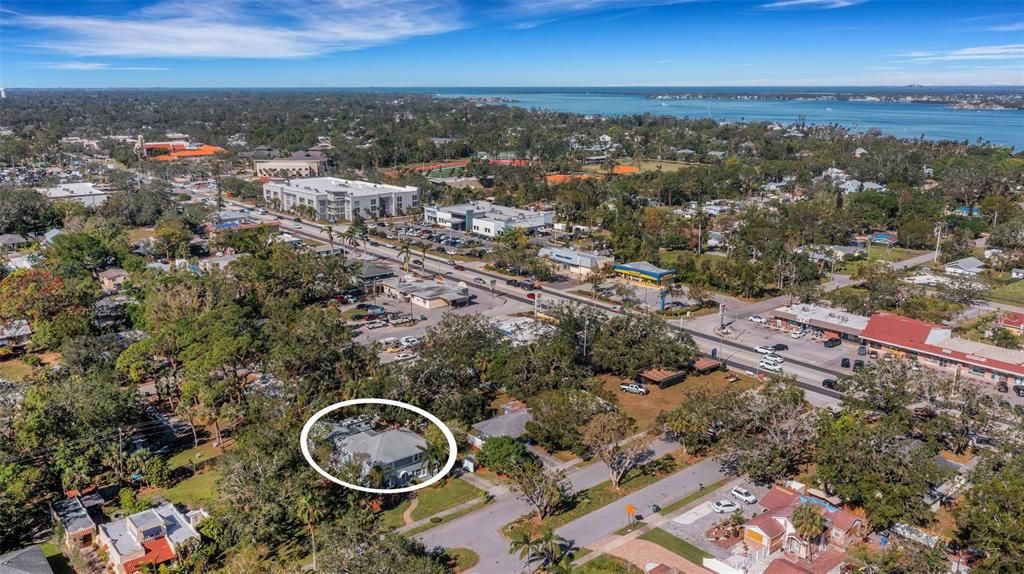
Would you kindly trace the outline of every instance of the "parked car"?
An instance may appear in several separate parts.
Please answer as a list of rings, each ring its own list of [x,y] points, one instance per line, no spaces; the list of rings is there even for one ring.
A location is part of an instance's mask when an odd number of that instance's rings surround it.
[[[866,356],[867,354],[867,348],[863,345],[858,347],[857,352],[858,356]]]
[[[410,352],[404,352],[398,353],[395,357],[395,361],[403,361],[410,360],[416,358],[417,354]]]
[[[772,345],[772,347],[776,352],[785,351],[789,350],[789,349],[788,345],[781,343],[777,343]]]
[[[853,371],[857,371],[861,369],[865,366],[865,362],[862,360],[857,359],[853,363]]]
[[[837,347],[841,345],[841,340],[838,338],[829,338],[823,343],[824,347],[829,348],[833,348]]]
[[[1024,385],[1019,384],[1015,384],[1013,387],[1013,392],[1019,396],[1020,397],[1024,397]]]
[[[366,321],[365,326],[370,329],[376,329],[388,326],[387,322],[380,320],[371,320],[367,322]]]
[[[620,391],[634,394],[645,395],[649,393],[648,389],[642,385],[637,383],[624,383],[620,385]]]
[[[616,306],[612,306],[610,310],[612,313],[619,314],[623,312],[623,308],[621,306],[615,305]]]
[[[1009,388],[1007,382],[1003,381],[999,381],[1001,382],[998,382],[996,387],[998,392],[1005,393],[1009,392]]]
[[[750,316],[749,320],[755,323],[760,324],[766,324],[767,322],[764,318],[758,315]]]
[[[774,347],[765,345],[755,347],[754,351],[765,355],[774,353],[775,351]]]
[[[402,314],[395,316],[390,319],[390,324],[395,325],[400,325],[410,323],[415,321],[415,318],[410,314]]]
[[[869,351],[868,356],[871,359],[877,359],[879,355],[877,351],[876,350],[873,350]]]
[[[799,339],[805,336],[806,336],[807,332],[803,330],[799,330],[794,332],[789,336],[794,339]]]
[[[840,362],[841,367],[844,368],[850,368],[851,364],[851,360],[847,357],[843,357]]]
[[[730,514],[739,510],[738,505],[731,501],[723,499],[714,502],[712,506],[713,511],[716,513]]]
[[[400,341],[401,345],[405,347],[410,347],[418,345],[421,341],[417,338],[411,336],[401,337]]]
[[[827,378],[822,380],[822,386],[827,389],[834,390],[837,384],[837,380],[835,379]]]
[[[753,504],[757,502],[757,497],[747,489],[739,486],[736,486],[729,492],[732,497],[748,504]]]

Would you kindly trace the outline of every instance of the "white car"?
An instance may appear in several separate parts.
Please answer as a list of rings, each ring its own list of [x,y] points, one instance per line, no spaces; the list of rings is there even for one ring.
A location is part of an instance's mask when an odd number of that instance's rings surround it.
[[[775,354],[775,349],[771,346],[763,345],[755,348],[754,351],[764,355],[771,354]]]
[[[737,486],[730,491],[730,496],[748,504],[753,504],[757,502],[757,498],[755,495],[745,488]]]
[[[365,326],[370,329],[375,329],[385,327],[389,324],[385,321],[379,320],[373,320],[365,323]]]
[[[401,345],[405,347],[410,347],[418,345],[420,342],[418,338],[410,336],[401,337],[400,341]]]
[[[759,365],[760,369],[764,371],[777,374],[782,372],[782,368],[779,364],[768,362],[762,361]]]
[[[396,355],[394,361],[403,361],[415,359],[417,355],[415,353],[407,352],[403,352]]]
[[[757,315],[749,317],[751,318],[748,319],[752,322],[760,324],[766,324],[767,322],[764,318],[758,315]]]
[[[724,499],[716,501],[712,504],[712,508],[715,513],[731,513],[735,512],[739,510],[739,506],[733,502],[729,500]]]
[[[473,280],[474,283],[481,285],[485,285],[487,282],[483,279],[479,277],[475,277]]]
[[[799,339],[803,337],[807,334],[807,333],[808,332],[800,330],[802,331],[796,331],[791,334],[791,338],[795,339]]]
[[[762,357],[761,362],[769,362],[778,365],[780,365],[785,362],[785,359],[781,356],[772,352],[771,354],[767,354]]]
[[[378,341],[381,347],[385,348],[389,348],[395,346],[400,341],[395,337],[386,337]]]

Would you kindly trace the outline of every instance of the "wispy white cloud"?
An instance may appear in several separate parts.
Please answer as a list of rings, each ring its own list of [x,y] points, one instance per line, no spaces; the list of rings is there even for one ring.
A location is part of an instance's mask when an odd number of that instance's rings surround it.
[[[557,14],[570,14],[622,8],[636,8],[679,4],[692,2],[697,0],[512,0],[507,3],[504,10],[510,13],[517,13],[529,16]]]
[[[816,9],[835,9],[849,7],[865,2],[867,0],[778,0],[778,1],[762,4],[760,8],[770,10],[807,8]]]
[[[353,50],[451,31],[463,27],[459,7],[443,0],[322,0],[312,3],[305,0],[221,0],[217,2],[191,2],[183,0],[162,0],[145,8],[119,17],[15,14],[9,18],[9,24],[51,32],[46,39],[35,43],[35,47],[82,57],[108,56],[127,57],[291,58],[313,56],[340,51]]]
[[[108,63],[79,61],[70,61],[68,62],[49,62],[39,63],[37,67],[46,69],[76,71],[165,71],[170,69],[165,67],[137,66],[114,66]]]
[[[898,56],[905,58],[907,62],[931,62],[954,61],[985,60],[1011,60],[1024,59],[1024,44],[1011,44],[1007,45],[982,46],[945,51],[911,51],[898,54]]]
[[[1024,20],[1019,22],[1011,23],[1009,24],[999,25],[987,28],[988,31],[996,31],[1000,32],[1013,31],[1024,31]]]

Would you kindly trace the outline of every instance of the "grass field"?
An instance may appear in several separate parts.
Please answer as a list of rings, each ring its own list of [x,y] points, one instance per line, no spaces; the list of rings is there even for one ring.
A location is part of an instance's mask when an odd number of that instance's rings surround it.
[[[29,365],[19,359],[10,359],[0,362],[0,380],[5,380],[17,382],[25,380],[32,374],[33,368]]]
[[[177,453],[168,459],[168,464],[171,470],[183,467],[189,466],[190,461],[197,463],[218,457],[223,453],[223,449],[214,446],[214,441],[211,441],[189,449]]]
[[[656,528],[641,535],[640,538],[657,544],[697,565],[702,565],[703,558],[712,556],[696,546],[673,535],[659,528]]]
[[[41,550],[46,558],[49,565],[55,574],[75,574],[75,571],[71,564],[70,560],[62,553],[61,549],[58,545],[51,542],[47,542],[40,545]]]
[[[463,480],[451,479],[442,486],[438,487],[434,486],[417,491],[418,504],[411,514],[413,521],[418,521],[468,501],[476,499],[482,500],[480,490]],[[394,508],[381,513],[385,525],[392,528],[397,528],[405,525],[402,516],[411,504],[411,500],[405,500]]]
[[[1020,280],[1002,286],[992,290],[989,294],[989,299],[993,301],[1014,305],[1024,306],[1024,280]]]
[[[870,251],[870,256],[866,259],[861,260],[845,261],[837,265],[834,273],[846,275],[852,275],[861,266],[870,261],[874,261],[889,262],[893,263],[902,261],[927,253],[927,251],[909,249],[898,247],[889,248],[878,246],[873,246]]]
[[[160,496],[172,502],[194,508],[207,504],[216,500],[218,496],[217,486],[222,474],[215,470],[209,470],[200,473],[186,480],[182,481],[167,489],[156,489],[146,492],[143,496],[152,497]]]
[[[603,555],[597,557],[583,565],[572,570],[581,574],[642,574],[642,570],[634,565],[614,556]]]
[[[577,493],[566,509],[560,513],[546,517],[543,521],[538,522],[533,514],[523,516],[502,528],[503,533],[513,539],[516,534],[524,530],[538,531],[548,527],[555,529],[610,504],[635,491],[650,485],[683,468],[672,455],[666,455],[644,466],[629,471],[617,491],[609,481],[603,482],[587,490]]]
[[[716,393],[730,386],[742,390],[753,388],[757,384],[755,379],[741,375],[739,381],[730,384],[727,379],[734,374],[728,372],[717,371],[704,375],[691,376],[679,384],[663,389],[649,385],[650,394],[646,395],[638,395],[621,392],[618,387],[622,380],[614,377],[604,377],[604,388],[617,396],[619,408],[626,414],[634,418],[642,430],[653,426],[656,418],[661,412],[670,410],[681,404],[687,394],[699,388],[704,388]]]

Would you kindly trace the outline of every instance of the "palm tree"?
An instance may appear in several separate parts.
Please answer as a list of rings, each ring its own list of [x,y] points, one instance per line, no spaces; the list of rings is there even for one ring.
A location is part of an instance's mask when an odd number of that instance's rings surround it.
[[[358,247],[359,245],[358,236],[358,231],[355,226],[349,226],[343,234],[345,241],[349,246]]]
[[[565,539],[554,533],[553,528],[547,527],[536,538],[531,532],[525,531],[517,534],[510,543],[510,553],[517,553],[519,557],[528,563],[539,562],[539,568],[559,565],[571,549],[571,544]],[[535,568],[530,571],[535,572]]]
[[[809,503],[805,503],[795,509],[790,518],[797,535],[803,542],[807,543],[808,553],[805,558],[809,558],[813,552],[813,548],[811,542],[821,534],[825,527],[825,521],[817,506]]]
[[[312,566],[312,570],[317,570],[317,556],[315,538],[315,524],[319,522],[324,516],[324,510],[313,495],[306,493],[299,498],[296,505],[296,512],[299,518],[306,524],[309,534],[313,559]]]
[[[429,442],[424,446],[419,447],[422,453],[425,468],[431,476],[437,473],[444,465],[448,458],[449,453],[446,445],[442,445],[432,442]]]
[[[335,235],[334,231],[333,226],[329,225],[325,225],[323,229],[325,234],[327,237],[331,249],[332,255],[334,251],[334,245]]]
[[[411,257],[411,250],[408,241],[402,241],[400,245],[399,252],[399,256],[403,262],[403,270],[408,272],[409,268],[408,264]]]

